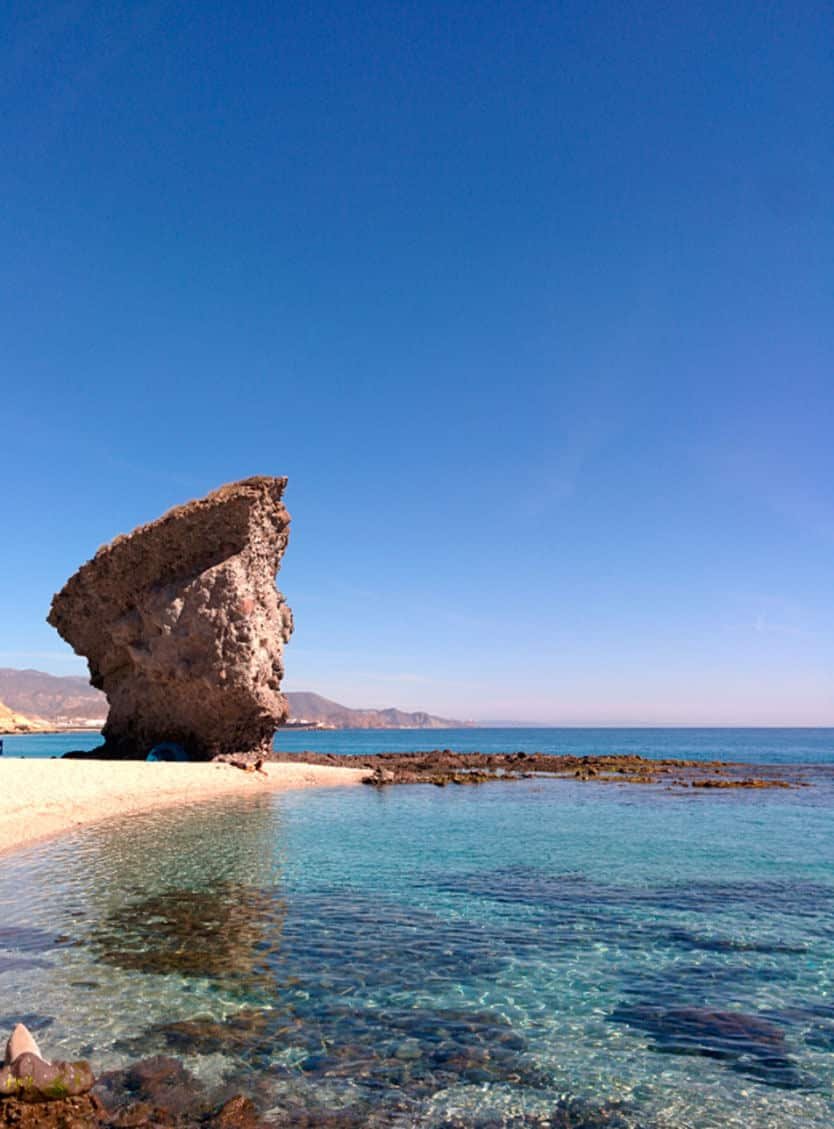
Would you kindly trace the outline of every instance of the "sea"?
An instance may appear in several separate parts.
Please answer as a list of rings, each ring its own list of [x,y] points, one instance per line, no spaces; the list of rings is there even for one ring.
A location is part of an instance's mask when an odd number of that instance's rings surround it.
[[[442,729],[339,729],[335,730],[279,729],[273,745],[276,751],[367,755],[372,753],[424,751],[449,748],[459,752],[498,753],[520,751],[560,755],[593,755],[626,754],[657,758],[708,760],[720,759],[749,763],[789,764],[793,763],[834,764],[834,728],[554,728],[514,727],[492,728],[471,727]],[[6,756],[58,757],[69,750],[91,750],[102,742],[99,732],[76,732],[3,737]]]
[[[547,1125],[569,1129],[832,1129],[834,1111],[834,730],[534,729],[415,731],[298,731],[278,733],[277,748],[343,753],[441,748],[586,754],[623,752],[655,757],[814,765],[804,788],[710,792],[539,778],[444,789],[422,786],[310,790],[213,801],[101,822],[0,859],[0,1031],[23,1018],[50,1057],[88,1057],[116,1089],[129,1064],[161,1054],[181,1072],[168,1088],[186,1107],[245,1092],[275,1125],[479,1127]],[[48,756],[98,740],[95,735],[5,737],[5,755]]]

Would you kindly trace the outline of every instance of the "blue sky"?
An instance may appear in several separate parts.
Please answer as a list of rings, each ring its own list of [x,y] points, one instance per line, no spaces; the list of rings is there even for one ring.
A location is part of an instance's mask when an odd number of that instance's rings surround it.
[[[223,482],[256,473],[288,474],[293,533],[279,581],[296,613],[297,632],[286,653],[287,689],[314,689],[352,705],[396,705],[460,717],[576,722],[834,724],[834,19],[828,4],[396,3],[47,3],[7,3],[0,14],[3,161],[0,167],[0,366],[3,454],[0,664],[70,673],[84,668],[44,622],[52,593],[103,541]]]

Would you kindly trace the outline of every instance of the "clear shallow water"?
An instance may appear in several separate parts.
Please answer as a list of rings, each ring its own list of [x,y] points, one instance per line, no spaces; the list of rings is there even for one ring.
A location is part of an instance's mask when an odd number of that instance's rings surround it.
[[[834,831],[832,786],[823,772],[814,787],[790,792],[684,795],[655,788],[534,780],[469,789],[323,790],[209,804],[100,825],[3,859],[0,881],[0,1022],[27,1015],[50,1055],[88,1055],[103,1069],[158,1052],[176,1055],[209,1086],[250,1091],[264,1110],[343,1110],[350,1125],[511,1125],[562,1108],[564,1125],[691,1129],[829,1127],[834,1121]]]
[[[834,729],[760,729],[506,728],[467,728],[438,730],[281,730],[276,736],[274,748],[289,752],[310,751],[365,755],[376,752],[452,748],[457,751],[506,752],[518,751],[581,755],[614,753],[635,754],[653,758],[720,759],[756,763],[834,763]],[[100,735],[75,733],[5,737],[5,755],[49,757],[73,749],[91,749],[100,743]]]

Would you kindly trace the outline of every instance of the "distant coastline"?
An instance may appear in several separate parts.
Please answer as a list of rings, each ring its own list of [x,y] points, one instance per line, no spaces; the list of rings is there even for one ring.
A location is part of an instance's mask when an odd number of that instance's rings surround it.
[[[58,676],[31,669],[0,668],[0,701],[17,714],[24,715],[29,728],[19,728],[9,732],[61,732],[98,730],[106,721],[107,707],[105,695],[80,676]],[[308,691],[291,691],[285,693],[290,709],[289,729],[434,729],[467,728],[475,723],[434,716],[424,711],[407,712],[393,707],[355,709]]]
[[[366,730],[387,731],[410,730],[542,730],[555,729],[600,731],[641,730],[718,731],[725,730],[774,732],[803,729],[810,731],[830,729],[834,726],[777,724],[755,725],[627,720],[609,720],[590,722],[583,720],[544,721],[505,719],[456,720],[436,716],[423,711],[408,712],[395,708],[352,708],[310,691],[287,691],[285,695],[290,705],[290,720],[278,732],[337,730]],[[105,723],[107,711],[106,697],[81,676],[59,676],[31,669],[0,668],[0,734],[86,732],[97,732]],[[12,712],[23,715],[29,727],[3,728],[2,703]]]

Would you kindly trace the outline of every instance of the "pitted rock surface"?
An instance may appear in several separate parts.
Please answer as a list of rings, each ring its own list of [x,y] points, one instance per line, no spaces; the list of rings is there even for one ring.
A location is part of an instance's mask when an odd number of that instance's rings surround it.
[[[287,542],[290,518],[282,503],[286,478],[257,477],[224,486],[203,498],[175,508],[153,522],[115,539],[81,567],[54,598],[48,621],[88,661],[91,683],[106,693],[110,707],[100,756],[143,759],[157,745],[174,742],[192,759],[208,759],[217,754],[269,751],[275,729],[287,717],[287,703],[280,691],[283,646],[292,632],[292,615],[274,581]]]

